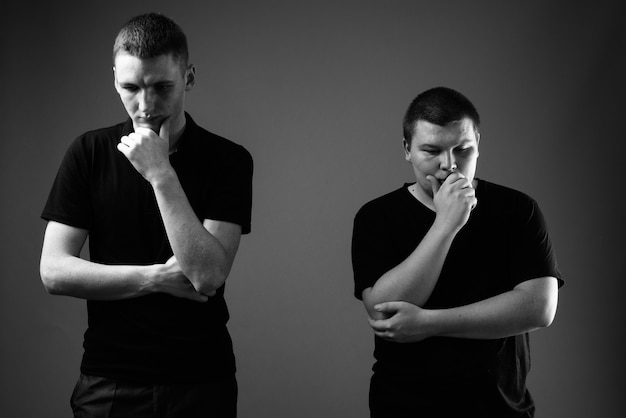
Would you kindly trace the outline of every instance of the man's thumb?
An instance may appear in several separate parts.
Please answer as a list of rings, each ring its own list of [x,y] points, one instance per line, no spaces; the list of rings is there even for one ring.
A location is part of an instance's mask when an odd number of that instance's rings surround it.
[[[169,141],[170,122],[170,118],[166,118],[162,123],[160,127],[159,134],[160,137],[164,139]]]
[[[430,183],[432,188],[433,194],[433,196],[438,192],[441,186],[439,182],[434,176],[430,175],[426,176],[426,178]]]
[[[377,312],[389,313],[396,312],[399,308],[395,302],[384,302],[378,304],[374,306],[374,310],[379,311]]]

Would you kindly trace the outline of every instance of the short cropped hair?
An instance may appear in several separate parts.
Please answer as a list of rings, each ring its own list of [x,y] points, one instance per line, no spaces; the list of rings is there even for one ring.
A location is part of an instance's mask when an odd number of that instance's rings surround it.
[[[113,61],[119,53],[125,53],[140,58],[152,58],[166,54],[172,54],[177,61],[186,69],[188,62],[188,48],[186,36],[180,27],[171,19],[161,14],[155,13],[149,13],[134,17],[127,22],[120,30],[115,40],[113,51]]]
[[[467,117],[473,122],[477,134],[478,133],[480,124],[480,117],[475,107],[469,99],[457,91],[446,87],[436,87],[425,91],[417,96],[411,103],[405,114],[403,121],[403,135],[405,140],[410,144],[414,133],[416,123],[421,119],[440,126],[444,126],[451,122],[458,121]]]

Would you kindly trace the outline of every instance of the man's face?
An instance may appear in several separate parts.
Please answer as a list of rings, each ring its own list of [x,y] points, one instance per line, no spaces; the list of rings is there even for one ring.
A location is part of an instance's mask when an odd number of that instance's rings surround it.
[[[462,174],[471,181],[473,181],[477,165],[479,136],[476,132],[473,122],[467,117],[461,120],[452,122],[444,126],[440,126],[423,120],[418,120],[415,127],[411,145],[404,141],[405,157],[411,164],[417,180],[418,191],[424,192],[427,196],[432,197],[432,187],[426,176],[431,175],[438,179],[440,184],[454,171]]]
[[[175,132],[184,126],[184,108],[185,92],[190,90],[194,82],[194,68],[190,66],[184,70],[172,54],[166,54],[151,58],[140,58],[124,53],[120,53],[115,57],[114,66],[115,87],[128,114],[132,120],[134,127],[147,127],[158,133],[161,125],[165,119],[170,118],[170,129]]]

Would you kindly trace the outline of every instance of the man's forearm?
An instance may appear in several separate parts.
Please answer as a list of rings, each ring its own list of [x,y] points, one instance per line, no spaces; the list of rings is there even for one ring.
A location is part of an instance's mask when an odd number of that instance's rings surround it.
[[[424,237],[416,249],[400,264],[383,275],[375,284],[367,294],[364,293],[364,301],[370,306],[387,301],[402,300],[422,307],[430,296],[438,280],[442,267],[455,235],[448,230],[435,223]]]
[[[485,300],[464,306],[449,309],[431,310],[425,309],[405,301],[392,301],[379,304],[375,308],[384,318],[371,317],[369,321],[376,335],[387,340],[402,343],[418,342],[427,338],[439,336],[476,339],[491,339],[502,338],[527,332],[550,325],[555,315],[558,299],[558,283],[554,277],[542,277],[521,282],[512,290]]]
[[[168,174],[153,183],[153,187],[169,241],[173,251],[183,272],[199,293],[208,294],[221,286],[230,272],[231,262],[225,249],[221,242],[206,229],[193,210],[183,190],[176,174],[173,170]]]
[[[534,279],[523,283],[512,290],[485,300],[464,306],[448,309],[424,311],[429,334],[433,336],[442,336],[478,339],[489,339],[502,338],[527,332],[549,326],[555,316],[558,298],[558,285],[556,279],[551,277]]]
[[[155,282],[150,278],[156,275],[157,266],[104,265],[88,261],[74,256],[68,255],[64,256],[42,256],[40,270],[43,283],[47,291],[52,294],[71,296],[84,299],[101,300],[117,300],[138,297],[156,291]]]

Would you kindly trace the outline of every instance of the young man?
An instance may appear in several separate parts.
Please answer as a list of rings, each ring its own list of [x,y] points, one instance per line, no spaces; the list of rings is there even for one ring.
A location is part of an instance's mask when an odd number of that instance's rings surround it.
[[[195,83],[195,68],[188,63],[187,39],[178,25],[164,15],[148,14],[132,18],[120,31],[114,43],[114,85],[130,118],[125,123],[85,133],[72,143],[62,163],[42,215],[47,222],[40,267],[43,284],[50,293],[87,299],[88,328],[85,334],[81,374],[71,399],[75,417],[141,417],[156,416],[189,417],[201,416],[236,417],[237,388],[232,343],[226,327],[228,313],[224,298],[224,285],[237,251],[241,234],[250,233],[252,158],[244,148],[199,127],[184,110],[185,96]],[[89,236],[90,262],[78,257]]]
[[[406,160],[412,165],[416,180],[363,206],[355,217],[352,246],[352,255],[356,297],[363,300],[375,335],[375,363],[370,389],[371,417],[533,417],[534,403],[524,383],[529,369],[529,332],[550,325],[556,313],[558,288],[562,283],[543,217],[535,201],[523,193],[475,178],[480,137],[478,113],[468,99],[452,89],[440,87],[423,92],[413,100],[404,118],[404,148]]]

